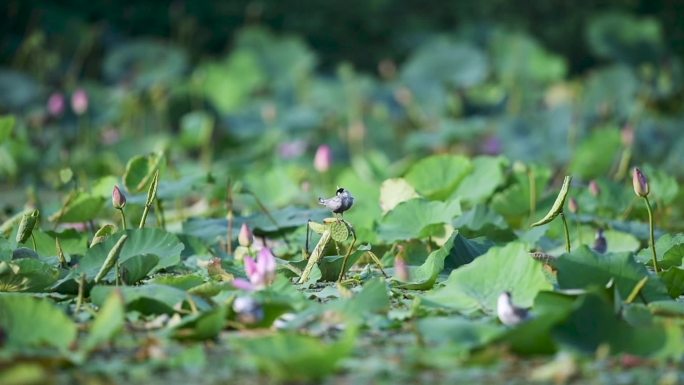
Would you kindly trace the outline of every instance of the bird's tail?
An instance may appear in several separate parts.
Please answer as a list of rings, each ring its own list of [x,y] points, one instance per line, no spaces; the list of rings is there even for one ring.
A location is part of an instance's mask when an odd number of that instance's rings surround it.
[[[325,200],[322,198],[320,197],[318,198],[319,204],[324,205],[325,205]]]

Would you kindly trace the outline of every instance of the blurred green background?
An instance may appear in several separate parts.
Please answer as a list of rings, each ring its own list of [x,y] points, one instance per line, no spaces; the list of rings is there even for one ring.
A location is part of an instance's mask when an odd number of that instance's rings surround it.
[[[662,28],[664,42],[675,52],[684,53],[684,2],[675,0],[587,0],[580,3],[569,0],[531,0],[523,3],[504,0],[469,1],[359,0],[322,2],[313,0],[291,1],[268,0],[260,1],[145,1],[123,0],[119,1],[41,0],[5,0],[0,8],[2,42],[0,46],[3,63],[9,63],[29,31],[37,29],[44,31],[55,49],[72,45],[89,30],[99,29],[108,39],[102,42],[103,48],[119,39],[141,36],[152,36],[180,41],[193,55],[219,54],[229,47],[235,32],[247,25],[264,25],[280,33],[294,33],[302,37],[318,54],[324,68],[332,68],[341,61],[348,61],[365,70],[374,71],[379,61],[388,58],[404,60],[413,48],[432,33],[450,31],[471,23],[496,23],[528,31],[548,48],[568,58],[572,72],[579,72],[596,64],[601,59],[593,56],[583,36],[592,19],[604,12],[622,12],[656,19]]]
[[[208,175],[217,182],[214,198],[222,197],[226,179],[243,180],[276,206],[313,201],[300,192],[327,194],[341,181],[372,186],[387,178],[404,174],[412,162],[432,153],[505,155],[509,160],[541,164],[554,170],[567,169],[581,185],[601,175],[624,179],[627,164],[650,164],[675,177],[683,177],[684,139],[680,133],[684,120],[684,4],[680,1],[531,1],[523,3],[499,0],[455,2],[377,0],[334,2],[294,1],[33,1],[5,0],[0,6],[0,114],[14,115],[14,129],[0,130],[0,187],[24,195],[24,186],[62,191],[90,187],[94,178],[121,176],[131,156],[153,152],[164,152],[176,179],[191,175]],[[332,149],[331,171],[314,170],[313,157],[323,143]]]

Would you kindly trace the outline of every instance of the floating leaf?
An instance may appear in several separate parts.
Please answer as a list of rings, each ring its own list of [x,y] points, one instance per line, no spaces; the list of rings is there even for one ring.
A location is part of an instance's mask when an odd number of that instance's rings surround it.
[[[411,199],[419,197],[414,188],[404,178],[392,178],[384,181],[380,188],[380,203],[383,214],[385,214],[395,208],[398,204]]]
[[[77,334],[76,325],[58,308],[46,299],[33,298],[32,296],[19,294],[2,294],[0,298],[0,327],[7,339],[3,347],[12,351],[22,352],[45,347],[50,347],[66,353],[71,344],[75,339]]]
[[[123,327],[125,323],[125,310],[122,296],[119,292],[113,291],[105,301],[99,310],[91,326],[88,334],[82,348],[85,351],[90,351],[103,344],[111,340]]]
[[[127,234],[128,238],[120,252],[118,259],[119,263],[124,263],[131,258],[142,255],[154,255],[159,257],[159,263],[150,271],[153,272],[175,265],[180,262],[180,255],[184,247],[175,235],[156,228],[145,228],[141,229],[133,229],[118,233],[109,237],[104,241],[90,248],[79,264],[78,271],[84,273],[89,277],[94,277],[103,265],[107,256],[119,239],[121,234]],[[111,272],[103,278],[110,281],[114,279],[114,272]]]
[[[464,353],[476,348],[484,346],[494,340],[505,331],[502,327],[482,320],[474,321],[456,317],[429,317],[418,320],[417,324],[418,330],[427,344],[433,344],[448,349],[449,352]]]
[[[174,338],[186,340],[203,340],[215,338],[221,331],[225,327],[228,313],[228,306],[218,306],[210,310],[184,318],[179,324],[173,326],[173,330],[172,334]]]
[[[405,289],[418,290],[426,290],[431,289],[436,281],[437,277],[442,271],[444,267],[445,260],[450,253],[454,244],[454,241],[458,234],[455,231],[443,246],[429,254],[424,263],[420,266],[409,266],[409,282],[398,282],[397,286]]]
[[[139,192],[143,191],[153,178],[160,165],[162,160],[162,156],[155,154],[151,154],[146,156],[135,156],[128,161],[123,177],[124,184],[127,190],[131,192]]]
[[[555,340],[553,334],[553,328],[561,322],[565,321],[571,312],[574,310],[576,297],[571,295],[547,291],[542,291],[536,296],[532,310],[532,318],[512,328],[499,339],[496,341],[505,345],[515,353],[528,355],[549,354],[553,353],[558,349],[558,345]]]
[[[677,267],[672,267],[664,271],[658,273],[667,288],[668,294],[673,298],[677,298],[684,294],[684,269]]]
[[[147,284],[139,286],[125,286],[121,287],[97,285],[93,287],[90,294],[93,303],[99,306],[103,306],[106,300],[111,296],[114,291],[120,291],[128,311],[135,310],[143,314],[172,314],[176,311],[173,309],[187,299],[192,298],[196,306],[201,310],[209,309],[209,305],[199,297],[191,296],[185,291],[170,286],[155,284]]]
[[[675,329],[660,325],[644,326],[637,328],[629,325],[615,314],[612,303],[604,296],[596,292],[591,292],[578,297],[575,309],[568,319],[553,328],[554,337],[564,345],[587,352],[593,353],[601,344],[608,344],[612,353],[627,353],[647,357],[677,355],[681,355],[683,350],[681,343],[676,349],[667,343]],[[681,337],[681,331],[677,327],[678,333]]]
[[[134,256],[122,263],[121,263],[119,267],[123,282],[129,285],[137,283],[148,275],[157,265],[160,259],[157,255],[147,254]]]
[[[632,290],[643,277],[649,274],[648,270],[642,265],[635,261],[632,254],[628,252],[599,254],[590,249],[585,245],[568,254],[563,254],[552,262],[558,271],[557,276],[559,286],[564,289],[586,288],[592,286],[604,287],[609,281],[613,281],[622,298],[627,298]],[[647,301],[654,301],[669,298],[664,283],[654,274],[647,282],[641,293],[642,298]]]
[[[491,197],[491,195],[505,182],[504,168],[509,163],[507,159],[502,157],[491,157],[481,156],[473,159],[472,163],[473,167],[473,171],[462,180],[452,195],[452,197],[460,199],[465,203],[470,204],[474,204],[483,202]]]
[[[64,206],[48,218],[52,222],[58,221],[61,223],[72,222],[76,223],[89,221],[96,218],[104,206],[105,202],[105,198],[87,193],[83,192],[76,192],[66,198]]]
[[[365,283],[362,289],[350,299],[338,299],[337,301],[330,303],[329,308],[339,311],[351,319],[362,318],[368,314],[389,311],[390,303],[387,285],[383,279],[375,278]]]
[[[386,242],[390,242],[398,240],[407,240],[411,239],[437,235],[443,235],[444,229],[443,225],[451,223],[454,217],[461,213],[460,201],[456,200],[446,202],[430,201],[420,198],[415,198],[401,203],[383,217],[378,228],[379,237]]]
[[[674,266],[679,266],[684,265],[684,233],[679,233],[677,234],[665,234],[659,238],[657,240],[655,244],[656,248],[656,253],[658,257],[659,266],[664,269]],[[646,264],[651,262],[652,256],[651,247],[642,249],[635,257],[638,262]]]
[[[444,286],[427,293],[422,297],[427,301],[437,306],[452,308],[468,313],[480,310],[490,313],[495,312],[498,296],[505,291],[510,291],[518,306],[529,307],[539,291],[551,289],[551,285],[547,280],[543,271],[542,264],[531,258],[525,244],[518,242],[513,242],[503,247],[493,247],[469,264],[452,271]]]
[[[0,292],[17,292],[21,291],[30,292],[40,292],[45,290],[56,282],[59,278],[59,270],[51,265],[36,259],[28,258],[24,258],[11,261],[0,261]]]
[[[333,372],[340,361],[351,353],[356,339],[356,328],[348,328],[340,340],[334,343],[326,343],[315,337],[285,332],[272,335],[234,340],[255,362],[259,367],[270,375],[281,380],[296,380],[319,379]]]
[[[462,180],[473,170],[473,166],[468,158],[462,156],[446,155],[433,155],[417,162],[412,166],[406,175],[405,178],[420,194],[430,199],[435,199],[440,200],[448,198],[454,191]]]

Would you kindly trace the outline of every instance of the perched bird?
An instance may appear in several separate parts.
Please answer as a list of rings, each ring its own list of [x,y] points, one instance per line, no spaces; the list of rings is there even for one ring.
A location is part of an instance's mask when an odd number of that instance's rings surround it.
[[[497,304],[497,314],[500,321],[504,324],[510,326],[516,325],[526,320],[530,317],[528,310],[521,308],[515,306],[512,301],[512,297],[510,292],[506,291],[499,296]]]
[[[325,199],[319,197],[319,203],[329,209],[334,213],[341,214],[351,208],[354,202],[354,198],[349,192],[349,191],[343,188],[339,188],[336,192],[336,196],[329,198]]]
[[[233,309],[236,314],[236,317],[239,322],[246,324],[252,324],[260,322],[264,317],[264,310],[260,303],[250,297],[246,297],[237,297],[233,303]]]
[[[603,233],[605,231],[602,229],[598,229],[597,233],[596,234],[594,243],[593,248],[593,250],[601,254],[605,253],[607,250],[607,241]]]

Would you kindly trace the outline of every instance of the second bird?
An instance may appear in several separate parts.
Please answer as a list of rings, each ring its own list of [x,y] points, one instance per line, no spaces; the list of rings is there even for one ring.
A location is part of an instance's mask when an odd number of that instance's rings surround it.
[[[319,203],[325,206],[329,209],[334,213],[341,214],[351,208],[354,202],[354,198],[349,192],[349,191],[343,188],[339,188],[336,192],[336,196],[329,198],[325,199],[319,197]]]

